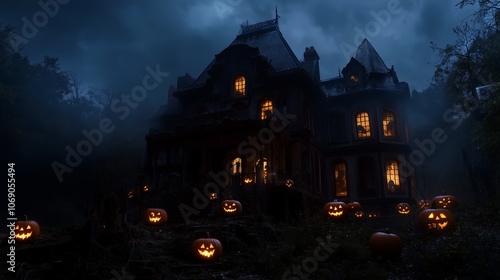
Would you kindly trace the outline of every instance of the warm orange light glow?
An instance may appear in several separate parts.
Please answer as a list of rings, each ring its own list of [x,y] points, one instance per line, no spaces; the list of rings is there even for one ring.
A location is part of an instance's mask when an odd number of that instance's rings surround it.
[[[387,189],[392,192],[400,190],[400,182],[399,173],[398,162],[395,160],[388,160],[386,164],[386,175]]]
[[[274,113],[273,106],[273,104],[271,100],[267,100],[261,103],[261,119],[263,120],[267,118],[266,112],[268,111],[272,114]]]
[[[234,175],[241,174],[242,170],[242,162],[241,158],[237,157],[232,162],[231,171],[233,176]]]
[[[239,97],[247,95],[246,94],[246,80],[244,76],[237,76],[234,82],[233,94],[235,97]]]
[[[385,137],[395,137],[396,135],[395,116],[392,112],[386,111],[384,114],[382,123],[383,125],[383,133]]]
[[[346,167],[345,163],[336,163],[334,167],[335,189],[336,187],[336,196],[347,196],[347,190],[346,171]]]
[[[369,116],[367,112],[361,112],[356,115],[356,125],[357,137],[360,138],[364,138],[369,137],[371,136]]]
[[[358,82],[359,80],[357,76],[355,75],[351,75],[350,78],[351,81],[354,82]]]

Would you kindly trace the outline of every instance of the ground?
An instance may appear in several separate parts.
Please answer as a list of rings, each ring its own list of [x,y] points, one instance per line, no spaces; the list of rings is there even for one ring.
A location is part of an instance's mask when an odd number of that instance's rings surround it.
[[[500,279],[500,272],[496,269],[500,261],[500,223],[498,219],[500,207],[492,202],[476,207],[462,206],[452,210],[457,223],[453,230],[440,234],[430,234],[417,231],[415,225],[418,209],[407,215],[395,215],[358,219],[351,216],[342,222],[334,222],[315,212],[303,212],[297,220],[289,222],[277,222],[262,213],[246,213],[242,216],[229,218],[218,216],[188,224],[165,224],[157,227],[140,224],[125,224],[117,226],[112,232],[92,227],[92,223],[64,227],[42,228],[41,235],[33,243],[16,245],[17,278],[11,273],[2,268],[0,279],[113,279],[117,280],[182,279],[432,279]],[[387,229],[401,237],[403,244],[402,256],[394,259],[386,259],[372,254],[368,245],[371,234]],[[195,260],[190,244],[197,238],[204,238],[208,235],[221,241],[223,252],[219,259],[211,262]],[[7,246],[2,238],[2,254],[5,258]]]

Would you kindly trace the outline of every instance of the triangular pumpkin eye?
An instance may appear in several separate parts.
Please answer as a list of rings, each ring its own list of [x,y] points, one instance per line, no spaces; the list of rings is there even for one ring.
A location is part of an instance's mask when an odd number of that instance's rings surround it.
[[[214,248],[213,244],[211,242],[209,248],[212,249]]]
[[[31,226],[29,224],[26,229],[31,229]]]
[[[150,215],[154,217],[155,215],[155,213],[151,212]]]
[[[333,209],[333,206],[330,206],[329,209]]]
[[[17,230],[19,230],[19,226],[17,224],[15,228]]]
[[[205,245],[203,243],[200,248],[200,249],[204,249],[205,247]]]
[[[157,215],[160,216],[160,212],[158,212]]]
[[[446,215],[442,213],[440,213],[440,217],[442,218],[446,218]]]
[[[432,212],[428,217],[430,218],[428,219],[433,219],[434,218],[434,214]]]

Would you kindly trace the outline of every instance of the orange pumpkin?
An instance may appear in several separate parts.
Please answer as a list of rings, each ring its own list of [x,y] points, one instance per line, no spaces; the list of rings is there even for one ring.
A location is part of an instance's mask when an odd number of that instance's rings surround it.
[[[167,212],[164,209],[160,208],[148,208],[144,213],[145,218],[144,220],[146,224],[151,225],[160,225],[166,223],[168,218]]]
[[[399,203],[398,205],[397,203],[396,209],[397,213],[404,215],[409,214],[410,212],[410,205],[407,203]]]
[[[355,201],[350,201],[352,202],[347,203],[347,207],[349,211],[353,211],[354,212],[358,211],[362,209],[362,207],[359,202]]]
[[[458,207],[458,201],[456,197],[451,195],[439,195],[441,196],[437,196],[432,199],[432,208],[442,208],[447,209],[454,208]]]
[[[236,216],[241,214],[242,212],[242,206],[240,202],[236,200],[229,199],[227,200],[222,201],[221,208],[224,215],[231,216]]]
[[[39,224],[35,221],[31,220],[27,220],[27,217],[25,221],[17,221],[15,224],[15,231],[14,229],[16,243],[17,242],[22,243],[26,243],[31,242],[36,239],[39,235],[40,233],[40,229]]]
[[[192,251],[195,258],[205,261],[210,260],[214,260],[220,257],[222,253],[222,245],[218,239],[207,237],[209,238],[200,238],[196,240],[192,243]]]
[[[336,201],[326,203],[323,208],[323,212],[325,216],[330,218],[334,220],[341,220],[347,217],[347,213],[348,209],[346,204],[343,202],[338,201],[334,200]]]
[[[445,231],[453,228],[455,224],[453,215],[450,210],[444,209],[428,209],[421,211],[417,217],[417,227],[420,231],[437,233]]]
[[[377,232],[372,234],[369,240],[369,247],[373,254],[387,258],[392,259],[397,258],[401,255],[403,244],[401,238],[395,234],[387,232]]]

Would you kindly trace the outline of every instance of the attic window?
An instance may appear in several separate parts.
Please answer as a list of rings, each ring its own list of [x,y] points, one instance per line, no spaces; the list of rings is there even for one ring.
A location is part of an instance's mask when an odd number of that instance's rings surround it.
[[[242,97],[246,95],[246,80],[244,76],[242,75],[240,75],[235,78],[233,88],[233,97]]]
[[[358,76],[356,75],[351,75],[350,78],[351,83],[357,83],[359,80]]]
[[[371,136],[370,127],[370,123],[369,116],[367,112],[361,112],[356,115],[356,124],[357,138],[366,138]]]

